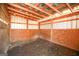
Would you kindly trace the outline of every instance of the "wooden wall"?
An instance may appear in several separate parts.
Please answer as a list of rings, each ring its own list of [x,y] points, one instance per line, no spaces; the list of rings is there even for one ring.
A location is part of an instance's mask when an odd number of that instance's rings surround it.
[[[10,19],[9,15],[7,11],[7,7],[6,9],[7,4],[0,4],[0,19],[6,22],[8,24],[3,23],[5,22],[0,21],[0,55],[5,55],[8,49],[9,45],[9,26],[8,22],[9,24],[9,19]]]
[[[40,34],[43,38],[47,40],[51,40],[51,30],[49,29],[40,29]]]
[[[61,29],[59,30],[52,30],[52,42],[54,42],[58,44],[62,45],[75,50],[79,51],[79,30],[75,29],[69,29],[71,30],[67,29],[65,30]]]
[[[11,37],[10,35],[11,39],[11,42],[20,41],[25,41],[30,40],[34,38],[34,36],[38,35],[38,30],[36,29],[28,29],[30,30],[22,29],[11,29]]]
[[[44,37],[45,39],[49,38],[48,41],[50,41],[57,44],[67,47],[71,49],[73,49],[79,51],[79,29],[53,29],[52,31],[52,35],[51,35],[49,34],[51,33],[49,29],[48,30],[44,29],[41,29],[41,34],[45,36]],[[52,39],[50,39],[50,37],[51,36],[52,36]]]

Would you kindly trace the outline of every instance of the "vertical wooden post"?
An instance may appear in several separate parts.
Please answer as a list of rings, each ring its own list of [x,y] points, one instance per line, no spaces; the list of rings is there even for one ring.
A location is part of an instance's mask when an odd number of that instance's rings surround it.
[[[50,39],[52,40],[52,31],[53,23],[52,25],[53,21],[51,19],[51,30],[50,28],[51,32],[50,35],[51,35]]]
[[[40,21],[38,24],[38,25],[40,31]]]
[[[40,25],[41,25],[39,21],[38,26],[38,31],[40,37]]]
[[[11,41],[11,17],[10,17],[10,19],[9,19],[9,24],[8,24],[9,25],[9,41]],[[11,15],[10,15],[11,16]]]
[[[28,18],[27,20],[27,31],[28,29]]]
[[[73,25],[72,22],[74,21],[71,21],[71,28],[70,28],[71,30]]]
[[[77,14],[76,16],[76,30],[77,28]]]

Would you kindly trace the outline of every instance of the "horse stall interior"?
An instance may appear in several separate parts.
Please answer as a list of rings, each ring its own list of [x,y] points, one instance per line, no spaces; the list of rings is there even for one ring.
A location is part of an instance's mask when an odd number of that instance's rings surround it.
[[[7,56],[5,55],[10,56],[78,56],[79,54],[79,4],[77,3],[5,3],[7,4],[4,3],[0,4],[0,55]]]

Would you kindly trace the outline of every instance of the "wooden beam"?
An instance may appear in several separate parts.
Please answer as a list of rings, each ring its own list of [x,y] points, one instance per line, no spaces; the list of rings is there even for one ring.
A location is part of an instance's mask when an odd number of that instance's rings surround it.
[[[10,13],[11,16],[16,16],[21,17],[25,19],[29,19],[27,18],[22,15],[15,13],[16,14]]]
[[[38,24],[27,24],[30,25],[34,25],[38,26]]]
[[[27,23],[23,23],[15,22],[10,22],[12,23],[21,24],[25,24]]]
[[[56,20],[63,18],[70,17],[75,15],[79,15],[79,11],[77,12],[76,12],[69,14],[58,17],[54,18],[51,17],[51,19]],[[51,21],[50,18],[49,20],[41,21],[41,23],[44,22]]]
[[[27,19],[34,21],[38,21],[32,18],[30,18],[27,16],[23,16],[25,15],[15,12],[10,11],[8,12],[12,15],[21,17]]]
[[[19,10],[25,13],[27,13],[37,17],[41,19],[44,18],[44,17],[41,17],[42,15],[40,17],[39,15],[27,11],[10,5],[7,6],[7,8],[10,7],[17,10]],[[24,7],[25,9],[26,7]],[[46,16],[45,17],[46,17]]]
[[[45,21],[56,17],[53,15],[50,16],[43,19],[37,21],[40,22]]]
[[[66,20],[56,22],[52,22],[53,24],[63,22],[71,21],[75,20],[79,20],[79,18],[74,19]],[[39,23],[42,25],[51,24],[51,20],[49,23]]]
[[[24,14],[19,13],[15,11],[10,11],[10,13],[17,14],[24,15],[22,16],[27,17],[32,20],[37,21],[35,18],[29,16],[25,16]]]
[[[27,17],[26,17],[23,15],[16,13],[10,13],[10,15],[12,15],[24,18],[27,19],[31,19]]]
[[[22,12],[16,9],[9,7],[7,7],[9,10],[19,12],[17,13],[21,13],[28,16],[33,17],[37,19],[39,19],[39,18],[32,15],[30,15],[27,13]]]
[[[50,5],[52,4],[48,4],[46,3],[47,6],[51,8],[55,11],[61,15],[64,15],[59,11],[54,7]],[[43,21],[41,20],[46,20],[54,17],[54,15],[52,15],[50,16],[38,21],[39,22]]]
[[[38,24],[38,25],[40,31],[40,21]]]
[[[70,5],[68,4],[70,3],[66,3],[66,4],[70,10],[72,13],[73,11]]]
[[[41,15],[38,15],[25,10],[19,8],[9,5],[7,6],[15,9],[20,10],[25,13],[31,14],[35,16],[41,18],[45,18]],[[26,6],[22,8],[28,8]],[[31,11],[33,11],[32,9]],[[35,11],[34,10],[34,12],[35,12]],[[46,16],[45,15],[45,17],[46,17]]]
[[[26,2],[26,5],[28,5],[38,10],[41,12],[42,12],[49,15],[50,16],[51,15],[53,15],[49,13],[33,5],[28,3],[28,4]]]
[[[28,19],[27,21],[27,24],[26,25],[28,30]]]
[[[33,11],[31,11],[26,8],[19,6],[20,5],[10,3],[9,5],[14,7],[17,8],[21,9],[26,11],[37,15],[41,17],[46,17],[44,15],[40,15],[40,14]]]
[[[21,24],[25,24],[27,23],[22,23],[16,22],[12,22],[10,23]],[[38,24],[30,24],[32,23],[28,24],[29,25],[37,25],[38,27]],[[27,28],[28,28],[28,27],[27,26]]]
[[[39,22],[48,21],[52,21],[49,19],[53,19],[55,17],[52,16],[50,16],[48,17],[38,21]],[[76,5],[72,7],[78,6],[79,5]],[[64,15],[60,16],[61,17]],[[65,3],[65,5],[66,5],[66,4]]]
[[[39,37],[41,32],[40,33],[41,26],[39,21],[38,23],[38,31],[39,29],[38,33],[39,31]]]
[[[73,11],[70,5],[68,4],[70,3],[66,3],[66,4],[72,13],[73,13]],[[72,21],[71,23],[71,30],[72,28]]]
[[[54,7],[52,6],[51,5],[51,4],[46,3],[47,6],[51,8],[51,9],[55,11],[61,15],[62,15],[62,13]]]
[[[17,11],[25,13],[27,15],[29,15],[36,18],[43,19],[37,16],[35,15],[37,14],[32,15],[34,14],[27,12],[27,11],[16,8],[9,6],[6,8],[13,10],[11,9],[15,9]]]

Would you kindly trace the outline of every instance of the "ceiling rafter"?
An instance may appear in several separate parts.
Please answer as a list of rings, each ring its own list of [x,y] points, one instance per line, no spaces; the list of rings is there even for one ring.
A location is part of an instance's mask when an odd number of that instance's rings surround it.
[[[26,15],[29,16],[29,15],[36,18],[38,18],[40,17],[37,17],[31,14],[25,13],[27,12],[23,12],[19,11],[21,10],[15,9],[17,11],[17,12],[21,12],[21,13]],[[10,10],[15,10],[11,7],[6,7]],[[41,19],[42,18],[40,18],[40,19]]]
[[[47,6],[51,8],[51,9],[55,11],[61,15],[62,15],[62,13],[54,7],[52,6],[50,5],[52,4],[46,3]]]
[[[21,13],[14,10],[10,10],[8,11],[12,11],[12,12],[20,14],[26,16],[24,17],[28,17],[33,20],[37,20],[34,18]]]
[[[39,8],[39,7],[40,4],[37,6],[34,4],[35,5],[31,4],[32,5],[36,7],[37,7],[41,10],[38,10],[38,9],[35,8],[25,4],[26,5],[25,9],[26,8],[39,14],[42,16],[46,17],[49,16],[49,15],[41,11],[39,11],[42,10],[42,8]]]
[[[9,14],[12,15],[21,17],[27,19],[31,19],[27,17],[26,17],[23,15],[16,13],[15,13],[11,11],[9,11]]]
[[[19,13],[24,14],[25,16],[29,16],[32,17],[34,16],[28,14],[28,15],[25,13],[21,12],[18,10],[14,9],[10,7],[7,8],[10,10],[15,11]],[[36,18],[35,16],[34,18]]]
[[[12,15],[24,18],[24,19],[28,19],[29,21],[30,18],[24,16],[16,13],[17,14],[10,13],[10,15]]]
[[[27,11],[25,12],[29,12],[37,15],[44,18],[45,16],[44,15],[40,15],[40,14],[33,11],[31,11],[26,8],[24,8],[16,4],[14,4],[10,3],[9,5],[14,7]]]
[[[17,10],[19,10],[25,13],[27,13],[40,18],[41,19],[45,17],[42,17],[33,13],[27,11],[16,7],[9,5],[6,7],[11,7]]]
[[[13,11],[10,11],[14,14],[18,14],[22,15],[26,18],[29,18],[29,20],[38,21],[32,17],[26,16],[23,14]]]
[[[19,5],[24,8],[27,8],[29,10],[37,13],[41,15],[37,17],[41,17],[42,15],[42,19],[43,18],[47,16],[45,14],[41,14],[39,10],[36,10],[36,9],[25,4],[24,5],[24,6],[20,4],[16,4]],[[35,4],[34,3],[34,5],[35,5]],[[34,14],[34,13],[33,12],[33,14]]]
[[[38,7],[28,3],[25,5],[28,5],[44,13],[50,15],[48,16],[53,15],[39,8]]]
[[[23,15],[19,13],[15,13],[14,11],[9,11],[10,15],[18,16],[29,20],[36,21],[38,20],[35,20],[26,16]]]
[[[69,19],[71,20],[66,20],[54,22],[52,22],[54,25],[54,23],[58,23],[62,22],[71,21],[75,20],[75,19]],[[41,25],[50,24],[51,24],[51,22],[51,21],[47,22],[40,23]],[[75,18],[77,19],[76,20],[79,20],[79,18]]]
[[[79,10],[78,12],[73,12],[73,13],[61,16],[60,17],[52,18],[51,19],[55,20],[68,17],[72,16],[77,15],[79,14]],[[51,21],[49,18],[48,20],[42,21],[41,20],[41,24],[43,22]]]
[[[8,5],[9,8],[12,8],[13,7],[14,9],[9,9],[9,11],[12,11],[10,12],[11,14],[15,14],[16,15],[17,12],[17,15],[19,14],[27,19],[31,19],[38,22],[46,22],[46,21],[57,20],[57,19],[65,18],[66,17],[72,16],[72,14],[74,14],[77,15],[79,12],[78,13],[74,13],[73,8],[74,6],[78,4],[74,4],[74,5],[73,4],[72,5],[68,3],[62,3],[57,5],[56,7],[53,6],[53,3],[44,3],[45,4],[45,6],[41,8],[41,7],[39,7],[39,4],[41,4],[41,3],[35,3],[35,4],[32,4],[32,3],[24,3],[24,4],[19,4],[17,3],[16,5],[15,3],[11,3]],[[62,13],[61,12],[63,10],[63,11],[65,10],[68,9],[68,11],[70,11],[71,13],[65,15]],[[47,7],[52,9],[49,9],[49,11],[46,11],[47,9],[43,8],[46,7],[47,8]],[[53,13],[55,11],[55,13],[58,13],[56,15]],[[48,12],[51,11],[52,13]],[[64,10],[63,8],[65,8]],[[54,16],[56,16],[55,18]],[[15,9],[15,11],[14,10]],[[69,9],[71,9],[69,10]],[[13,13],[13,12],[15,12]],[[60,15],[58,16],[58,15]],[[41,5],[40,5],[41,6]],[[12,13],[11,13],[12,12]],[[47,16],[46,16],[47,15]]]
[[[46,2],[46,5],[55,11],[61,15],[64,15],[59,11],[54,7],[50,5],[52,4],[47,4]],[[50,16],[43,19],[42,20],[45,20],[53,18],[53,15]],[[37,22],[41,22],[41,20],[40,20]]]
[[[79,14],[79,10],[78,12],[74,12],[66,15],[64,15],[53,19],[59,19],[68,17],[72,16],[77,15]]]
[[[50,19],[54,17],[52,16],[50,16],[41,20],[39,20],[39,22],[43,22],[41,21],[44,20],[44,21]],[[66,6],[66,4],[61,4],[62,6]],[[63,15],[62,14],[62,16],[63,16]],[[61,17],[61,16],[60,15],[60,17]]]
[[[27,16],[26,16],[23,14],[20,15],[24,15],[27,19],[27,17],[30,19],[37,21],[37,20],[31,17]],[[13,11],[10,12],[14,12],[13,14],[17,14]],[[19,14],[21,13],[17,13],[18,14]]]
[[[73,13],[73,9],[71,7],[69,3],[66,3],[66,4],[72,13]]]

